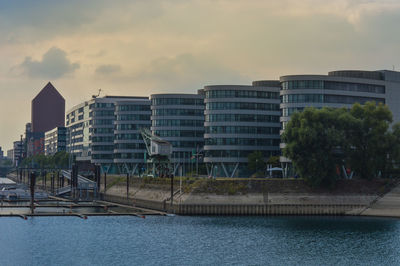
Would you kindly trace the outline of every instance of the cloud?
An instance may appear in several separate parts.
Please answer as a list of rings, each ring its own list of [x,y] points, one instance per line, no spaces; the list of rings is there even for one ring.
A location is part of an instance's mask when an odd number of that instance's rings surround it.
[[[104,65],[100,65],[100,66],[96,68],[95,73],[101,75],[108,75],[116,73],[121,71],[121,69],[120,65],[108,64]]]
[[[201,88],[206,84],[231,84],[249,82],[249,79],[233,69],[222,64],[215,60],[204,55],[200,55],[196,56],[189,53],[182,54],[179,54],[174,57],[160,57],[152,61],[141,71],[135,74],[134,78],[152,83],[159,87],[171,89],[196,89]]]
[[[72,0],[64,1],[42,0],[30,1],[32,0],[19,0],[17,1],[0,1],[0,44],[5,43],[16,44],[28,42],[34,43],[62,36],[69,36],[82,33],[91,33],[95,32],[108,33],[113,33],[125,28],[131,28],[135,25],[142,25],[161,15],[163,11],[162,3],[158,1],[142,1],[120,0],[109,1],[105,0]]]
[[[33,78],[44,78],[55,79],[60,78],[68,74],[73,72],[81,66],[77,63],[71,63],[67,57],[66,52],[58,48],[54,47],[48,50],[43,56],[41,61],[34,60],[30,57],[26,57],[24,61],[20,66],[21,66],[24,72]]]
[[[28,28],[30,32],[38,33],[49,32],[47,33],[55,34],[66,31],[73,32],[77,28],[92,22],[96,17],[96,13],[105,8],[104,1],[96,1],[96,8],[92,8],[95,4],[94,1],[80,1],[76,0],[64,1],[38,0],[39,1],[22,0],[20,1],[1,1],[0,4],[0,29],[3,33],[12,32],[24,28]]]

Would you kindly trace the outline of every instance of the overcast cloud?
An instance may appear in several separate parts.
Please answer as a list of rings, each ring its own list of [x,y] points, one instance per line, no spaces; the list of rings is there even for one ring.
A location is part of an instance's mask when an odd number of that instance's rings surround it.
[[[46,52],[43,56],[41,60],[34,60],[30,57],[26,57],[23,63],[20,65],[25,73],[32,78],[53,79],[57,79],[62,77],[74,71],[79,68],[79,63],[72,63],[69,61],[65,52],[59,48],[53,47]]]

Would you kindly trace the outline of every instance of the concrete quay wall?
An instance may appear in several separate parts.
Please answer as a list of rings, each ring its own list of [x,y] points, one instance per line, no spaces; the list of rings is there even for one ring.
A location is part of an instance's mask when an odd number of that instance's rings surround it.
[[[180,215],[207,215],[236,216],[234,215],[247,216],[290,215],[345,215],[351,213],[355,215],[358,213],[353,210],[361,210],[366,208],[366,205],[356,204],[192,204],[178,203],[171,206],[169,201],[159,201],[134,198],[130,198],[100,193],[101,200],[103,200],[127,205],[174,213]]]
[[[182,215],[242,215],[240,216],[255,215],[265,216],[272,215],[344,215],[353,210],[365,208],[363,205],[321,205],[317,204],[309,205],[291,204],[245,205],[233,204],[235,205],[204,205],[186,204],[176,205],[175,208],[176,213]]]

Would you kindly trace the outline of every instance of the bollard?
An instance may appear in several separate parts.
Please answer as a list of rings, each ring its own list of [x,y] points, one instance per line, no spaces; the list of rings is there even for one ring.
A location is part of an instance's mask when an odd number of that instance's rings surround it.
[[[128,200],[129,198],[129,173],[127,173],[126,182],[127,197]]]

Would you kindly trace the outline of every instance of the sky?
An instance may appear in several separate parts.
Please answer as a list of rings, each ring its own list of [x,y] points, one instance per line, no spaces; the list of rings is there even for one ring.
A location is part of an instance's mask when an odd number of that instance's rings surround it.
[[[330,71],[340,69],[355,69],[374,70],[400,68],[400,0],[172,0],[112,0],[59,1],[47,0],[0,1],[0,146],[8,150],[24,131],[25,123],[30,122],[30,102],[50,80],[66,100],[67,109],[88,99],[100,89],[103,95],[149,96],[154,93],[172,92],[193,93],[206,85],[217,84],[250,84],[253,80],[276,79],[283,75],[298,74],[325,74]]]

